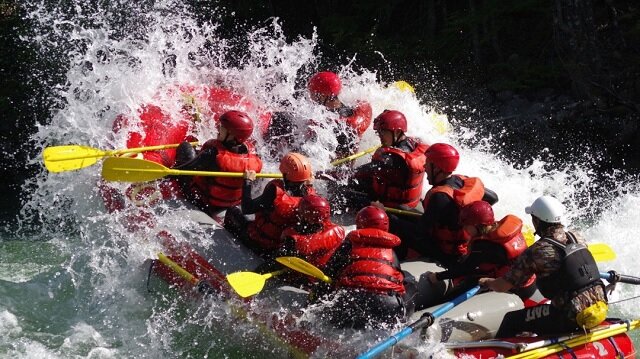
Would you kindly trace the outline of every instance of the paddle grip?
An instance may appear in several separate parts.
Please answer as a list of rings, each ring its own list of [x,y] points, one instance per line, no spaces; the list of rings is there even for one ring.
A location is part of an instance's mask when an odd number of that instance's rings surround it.
[[[196,288],[198,292],[204,295],[208,295],[217,294],[220,292],[215,289],[208,283],[203,280],[202,280],[197,283]]]
[[[435,319],[434,315],[430,312],[429,312],[422,314],[421,318],[416,321],[408,326],[413,330],[411,331],[425,327],[429,327],[430,326],[434,323]]]
[[[631,276],[625,275],[620,274],[613,270],[612,270],[608,272],[602,272],[600,273],[600,277],[607,280],[612,283],[616,283],[619,282],[623,283],[630,284],[640,285],[640,278]]]

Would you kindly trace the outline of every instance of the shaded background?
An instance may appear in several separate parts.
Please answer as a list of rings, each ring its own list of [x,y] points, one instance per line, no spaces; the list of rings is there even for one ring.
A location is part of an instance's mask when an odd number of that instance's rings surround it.
[[[353,59],[361,66],[376,70],[382,81],[405,80],[415,85],[419,98],[447,115],[454,126],[468,126],[477,130],[477,136],[466,141],[489,141],[500,155],[519,166],[539,157],[558,166],[575,161],[591,161],[596,174],[607,181],[612,170],[640,173],[640,137],[638,131],[640,112],[640,12],[637,1],[594,0],[531,0],[509,1],[492,0],[338,1],[195,1],[188,1],[201,21],[222,23],[222,34],[232,38],[277,17],[288,37],[310,36],[316,28],[324,66],[330,70]],[[26,165],[28,153],[41,150],[28,138],[38,124],[46,123],[55,109],[64,105],[55,95],[55,88],[65,85],[65,55],[41,57],[34,45],[19,40],[29,29],[18,1],[0,0],[0,150],[3,154],[0,181],[3,199],[0,203],[0,218],[12,218],[19,207],[23,180],[39,169],[39,165]],[[213,9],[224,8],[228,16],[212,19]],[[65,1],[50,2],[64,7]]]

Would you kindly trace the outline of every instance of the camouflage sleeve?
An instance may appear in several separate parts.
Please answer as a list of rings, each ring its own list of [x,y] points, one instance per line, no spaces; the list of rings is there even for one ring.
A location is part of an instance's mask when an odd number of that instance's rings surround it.
[[[514,262],[510,270],[504,275],[504,279],[516,287],[523,285],[529,279],[531,275],[535,274],[543,277],[556,270],[561,265],[560,257],[558,253],[550,243],[538,241],[521,254]]]

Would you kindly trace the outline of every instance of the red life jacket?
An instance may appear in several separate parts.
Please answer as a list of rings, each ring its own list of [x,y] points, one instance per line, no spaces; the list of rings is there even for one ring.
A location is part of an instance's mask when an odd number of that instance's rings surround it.
[[[260,211],[255,214],[255,220],[249,224],[248,230],[249,238],[259,247],[266,250],[273,250],[279,248],[282,244],[281,235],[285,228],[290,227],[294,224],[296,220],[297,208],[302,197],[296,197],[289,194],[284,188],[284,184],[282,180],[277,179],[271,181],[267,186],[272,185],[276,187],[276,196],[273,203],[273,208],[268,211]],[[307,190],[307,194],[315,194],[315,190],[311,187]]]
[[[425,152],[429,146],[414,139],[409,139],[414,146],[413,152],[405,152],[400,149],[392,147],[382,147],[377,150],[372,157],[372,161],[379,161],[384,154],[390,153],[401,157],[404,161],[409,171],[409,175],[405,178],[385,178],[373,175],[372,188],[381,203],[388,207],[398,208],[403,205],[413,208],[419,203],[422,192],[422,188],[424,176],[424,167],[426,159]]]
[[[192,190],[200,195],[203,201],[214,207],[223,207],[228,208],[240,204],[242,195],[243,178],[238,178],[216,177],[194,176],[192,183]],[[217,148],[217,153],[216,160],[219,170],[225,172],[243,172],[246,170],[253,170],[260,173],[262,167],[262,161],[258,156],[252,143],[248,142],[244,143],[249,153],[237,153],[229,151],[220,141],[214,139],[208,141],[203,145],[202,150],[213,147]]]
[[[348,117],[342,117],[341,119],[346,121],[347,125],[354,130],[358,137],[361,138],[370,125],[372,121],[372,110],[371,105],[367,102],[359,100],[355,108],[353,108],[354,113]]]
[[[432,187],[427,193],[423,201],[423,207],[426,211],[430,197],[436,193],[444,193],[451,198],[455,202],[459,209],[468,204],[482,199],[484,195],[484,186],[482,182],[479,178],[455,175],[463,180],[464,184],[462,188],[456,189],[446,185]],[[463,231],[461,227],[457,228],[450,228],[442,225],[436,224],[434,228],[431,228],[431,234],[438,244],[443,253],[451,255],[466,255],[468,252],[468,244],[469,238],[467,233]]]
[[[506,255],[507,263],[500,264],[494,263],[482,263],[479,268],[481,272],[486,274],[491,277],[496,278],[500,277],[508,271],[511,265],[516,258],[528,248],[522,232],[522,220],[514,215],[508,215],[499,221],[496,229],[484,236],[475,239],[473,243],[477,241],[487,241],[498,244],[503,248]],[[525,287],[533,283],[536,277],[532,276],[529,280],[523,287]]]
[[[393,234],[379,229],[371,228],[353,230],[347,235],[347,239],[351,241],[352,247],[350,254],[350,264],[345,267],[338,276],[337,283],[338,287],[346,287],[362,289],[382,294],[388,294],[393,293],[402,295],[406,292],[402,282],[404,277],[397,263],[394,263],[394,256],[392,248],[400,245],[400,238]]]
[[[282,234],[282,238],[290,238],[294,241],[296,251],[302,255],[305,260],[316,266],[321,268],[325,266],[331,257],[342,243],[345,238],[345,231],[343,227],[330,222],[324,224],[322,229],[316,233],[306,234],[301,234],[296,231],[294,227],[290,227],[284,230]]]

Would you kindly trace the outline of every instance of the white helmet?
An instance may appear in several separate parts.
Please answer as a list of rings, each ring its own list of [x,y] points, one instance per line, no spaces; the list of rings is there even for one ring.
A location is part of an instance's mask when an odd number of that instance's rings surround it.
[[[565,208],[562,203],[555,198],[550,196],[541,196],[534,201],[532,205],[525,208],[525,212],[534,216],[545,222],[550,223],[561,223],[561,219],[565,212]]]

